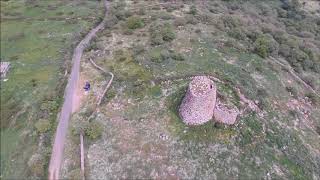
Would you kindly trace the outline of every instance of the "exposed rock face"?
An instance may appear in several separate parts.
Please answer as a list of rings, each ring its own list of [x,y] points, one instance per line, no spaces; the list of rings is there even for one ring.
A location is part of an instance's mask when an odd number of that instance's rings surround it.
[[[215,108],[216,100],[216,87],[213,81],[205,76],[195,76],[190,83],[186,94],[179,109],[179,113],[181,118],[182,118],[183,122],[189,125],[199,125],[207,122],[212,119],[213,115],[213,109]]]
[[[227,105],[222,104],[218,101],[214,110],[214,119],[217,123],[218,122],[230,125],[234,124],[236,120],[238,115],[239,115],[239,111],[235,108],[231,108],[226,106]]]

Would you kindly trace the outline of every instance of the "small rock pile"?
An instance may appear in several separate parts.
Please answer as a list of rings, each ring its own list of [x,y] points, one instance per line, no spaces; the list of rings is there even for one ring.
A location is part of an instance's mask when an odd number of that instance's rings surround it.
[[[218,101],[216,96],[217,90],[214,82],[205,76],[195,76],[189,84],[189,86],[185,96],[180,106],[179,111],[180,116],[184,122],[188,125],[200,125],[210,121],[214,116],[214,120],[217,122],[228,124],[230,125],[235,123],[239,112],[236,108],[230,108]]]
[[[216,105],[213,114],[214,112],[214,120],[218,122],[230,125],[234,124],[236,120],[239,113],[238,109],[229,107],[225,105],[218,101]]]

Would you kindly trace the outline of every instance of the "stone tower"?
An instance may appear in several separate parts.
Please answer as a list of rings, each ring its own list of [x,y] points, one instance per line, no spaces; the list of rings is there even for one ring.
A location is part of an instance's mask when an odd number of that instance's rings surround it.
[[[208,78],[209,77],[203,76],[195,76],[189,84],[186,94],[180,106],[179,111],[180,116],[184,123],[191,125],[198,125],[203,124],[207,122],[213,118],[213,109],[215,108],[216,100],[216,87],[213,81]]]

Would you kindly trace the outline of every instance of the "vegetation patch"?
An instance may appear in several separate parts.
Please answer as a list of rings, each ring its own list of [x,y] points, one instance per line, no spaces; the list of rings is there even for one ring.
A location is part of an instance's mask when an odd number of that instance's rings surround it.
[[[128,29],[135,29],[142,28],[144,26],[144,22],[143,21],[140,17],[134,16],[130,17],[129,17],[126,22],[126,25]]]
[[[39,133],[43,133],[49,131],[51,127],[50,121],[46,119],[40,119],[35,125],[36,128]]]
[[[174,30],[173,26],[171,24],[167,23],[162,24],[158,22],[151,24],[150,28],[149,29],[150,35],[150,39],[151,45],[160,45],[166,42],[169,42],[175,39],[176,36]]]

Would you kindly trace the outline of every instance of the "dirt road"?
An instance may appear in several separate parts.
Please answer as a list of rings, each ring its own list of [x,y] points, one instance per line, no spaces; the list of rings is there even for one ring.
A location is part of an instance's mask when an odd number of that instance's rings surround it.
[[[73,53],[72,60],[73,64],[70,76],[66,88],[64,97],[64,101],[59,118],[59,123],[57,127],[52,153],[49,166],[49,179],[59,179],[61,164],[63,156],[64,146],[66,135],[68,129],[68,125],[70,117],[71,116],[73,107],[72,107],[76,92],[76,90],[79,78],[80,70],[80,63],[83,52],[85,48],[89,45],[90,41],[95,35],[98,31],[104,28],[106,21],[108,13],[107,14],[108,6],[108,1],[104,0],[105,12],[105,16],[102,22],[88,33],[82,41],[78,44]]]

